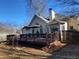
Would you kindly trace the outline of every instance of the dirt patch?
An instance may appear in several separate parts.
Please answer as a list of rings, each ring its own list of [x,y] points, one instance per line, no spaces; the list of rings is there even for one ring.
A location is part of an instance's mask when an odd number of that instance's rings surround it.
[[[61,42],[57,40],[56,40],[52,42],[47,46],[46,46],[41,49],[47,52],[53,52],[60,49],[61,48],[65,46],[66,46],[66,44]]]
[[[20,47],[22,46],[19,47],[15,46],[17,47],[9,46],[4,44],[0,44],[0,59],[38,59],[45,58],[50,55],[52,54],[50,54],[38,49],[27,47]]]

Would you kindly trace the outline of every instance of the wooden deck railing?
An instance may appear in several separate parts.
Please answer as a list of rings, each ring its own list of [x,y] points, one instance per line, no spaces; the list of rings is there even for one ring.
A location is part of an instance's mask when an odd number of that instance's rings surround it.
[[[59,40],[59,32],[55,32],[53,33],[40,34],[20,34],[19,38],[20,37],[19,39],[18,36],[14,35],[7,35],[7,38],[8,42],[16,41],[15,42],[18,40],[19,41],[32,43],[37,44],[42,44],[40,45],[45,44],[47,44],[55,40]]]

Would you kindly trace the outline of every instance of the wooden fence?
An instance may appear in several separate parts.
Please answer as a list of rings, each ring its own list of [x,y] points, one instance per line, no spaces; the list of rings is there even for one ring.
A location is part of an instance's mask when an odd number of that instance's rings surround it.
[[[79,31],[63,31],[63,42],[72,43],[79,43]]]

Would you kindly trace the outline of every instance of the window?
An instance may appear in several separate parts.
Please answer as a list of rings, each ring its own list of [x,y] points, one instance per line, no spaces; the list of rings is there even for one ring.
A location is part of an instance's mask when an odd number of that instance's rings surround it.
[[[37,23],[35,23],[35,25],[40,25]]]
[[[43,29],[41,25],[40,27],[40,33],[42,34],[43,33]]]
[[[51,32],[58,31],[58,28],[51,28]]]
[[[73,26],[70,26],[70,29],[73,29]]]

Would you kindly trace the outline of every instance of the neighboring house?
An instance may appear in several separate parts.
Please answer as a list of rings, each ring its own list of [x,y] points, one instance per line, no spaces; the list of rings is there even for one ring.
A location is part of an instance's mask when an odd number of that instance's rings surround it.
[[[67,22],[68,24],[68,29],[71,30],[71,29],[78,30],[79,30],[78,27],[78,19],[77,21],[78,17],[74,16],[71,17],[70,16]]]
[[[77,26],[79,32],[79,16],[77,19]]]
[[[3,41],[7,41],[7,35],[10,35],[7,33],[0,33],[0,42]]]
[[[42,33],[50,33],[56,31],[58,31],[62,32],[64,30],[76,29],[77,31],[79,24],[77,22],[77,18],[73,17],[69,17],[62,15],[60,15],[56,14],[50,7],[49,12],[49,18],[47,19],[43,17],[38,15],[34,15],[31,21],[28,26],[24,26],[22,29],[22,33],[25,34],[29,34]]]

